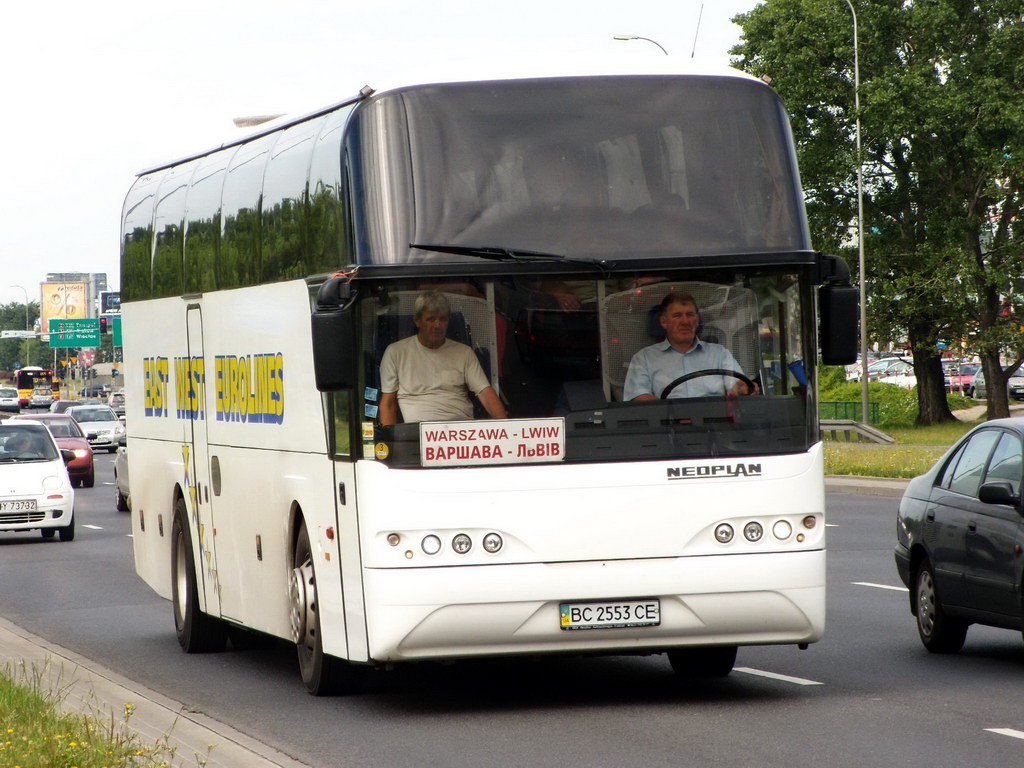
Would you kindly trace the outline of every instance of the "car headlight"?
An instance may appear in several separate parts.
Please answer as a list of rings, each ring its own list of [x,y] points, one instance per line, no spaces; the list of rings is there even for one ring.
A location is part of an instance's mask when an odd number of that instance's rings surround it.
[[[124,434],[126,430],[124,426],[119,426],[114,429],[114,433],[115,435],[119,435]]]
[[[73,452],[76,458],[83,458],[87,456],[89,452],[83,448],[78,448],[73,450]]]

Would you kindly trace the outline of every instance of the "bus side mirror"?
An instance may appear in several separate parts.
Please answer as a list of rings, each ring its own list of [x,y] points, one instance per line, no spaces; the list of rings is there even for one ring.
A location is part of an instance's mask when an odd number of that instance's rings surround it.
[[[311,325],[314,371],[316,387],[321,393],[354,387],[358,379],[358,368],[356,364],[356,328],[354,307],[357,294],[346,277],[332,277],[322,285],[318,293],[316,307],[311,316]]]
[[[844,260],[839,257],[826,257],[826,262],[832,270],[832,274],[826,280],[819,290],[819,306],[820,318],[819,329],[822,360],[824,365],[848,365],[857,361],[859,310],[859,301],[858,290],[849,281],[849,269]]]

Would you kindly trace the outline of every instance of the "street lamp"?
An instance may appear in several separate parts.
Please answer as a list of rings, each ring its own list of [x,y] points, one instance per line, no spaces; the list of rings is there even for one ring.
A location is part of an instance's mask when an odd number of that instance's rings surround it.
[[[665,55],[669,55],[667,51],[663,46],[653,39],[636,35],[626,34],[615,34],[613,39],[622,41],[641,40],[649,42],[657,46]]]
[[[860,119],[859,84],[859,53],[857,16],[851,0],[845,0],[852,14],[853,28],[855,102],[855,125],[857,160],[858,245],[860,322],[861,382],[862,417],[864,423],[869,423],[868,412],[869,399],[868,390],[867,327],[866,300],[866,286],[863,215],[863,184],[862,179],[863,167]]]
[[[22,285],[10,285],[11,288],[18,288],[23,292],[25,300],[25,330],[30,331],[31,329],[29,323],[29,311],[28,292]],[[29,363],[28,357],[30,346],[30,339],[26,336],[25,343],[25,361],[22,365],[28,365]]]

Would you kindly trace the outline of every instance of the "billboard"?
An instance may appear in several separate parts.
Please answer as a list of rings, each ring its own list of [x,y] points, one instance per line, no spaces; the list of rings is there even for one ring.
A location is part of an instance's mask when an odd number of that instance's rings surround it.
[[[104,291],[100,293],[100,315],[120,313],[120,292],[108,291]]]
[[[84,319],[88,317],[87,306],[87,283],[41,283],[40,317],[41,316],[41,329],[48,329],[50,319]]]

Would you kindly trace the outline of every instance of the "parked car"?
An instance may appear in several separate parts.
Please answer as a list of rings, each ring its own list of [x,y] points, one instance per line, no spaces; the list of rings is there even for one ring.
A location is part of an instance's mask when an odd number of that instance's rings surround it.
[[[127,435],[122,435],[118,440],[118,446],[114,463],[114,477],[116,510],[121,511],[128,511],[130,507],[129,479],[127,457]]]
[[[1024,365],[1017,368],[1010,376],[1007,382],[1007,395],[1009,399],[1024,400]],[[974,397],[978,399],[987,399],[987,385],[983,370],[980,366],[973,379],[972,384],[974,391]]]
[[[59,533],[61,541],[72,541],[75,532],[74,493],[65,464],[74,455],[69,451],[61,451],[45,426],[37,422],[11,419],[0,423],[0,531],[41,530],[44,539]]]
[[[99,399],[91,398],[81,398],[79,399],[60,399],[55,401],[49,408],[50,412],[55,413],[65,413],[69,408],[84,405],[100,405],[104,404]]]
[[[1019,554],[1024,543],[1024,523],[1021,490],[1024,455],[1024,417],[989,421],[974,428],[942,457],[929,472],[911,480],[899,505],[895,559],[901,580],[910,590],[910,611],[915,617],[920,640],[930,652],[955,653],[962,648],[968,628],[973,623],[1021,630],[1024,623],[1020,593],[1024,564]]]
[[[29,401],[29,407],[47,409],[51,406],[54,401],[52,389],[47,388],[35,388],[32,392]]]
[[[77,421],[86,434],[88,440],[94,451],[99,450],[105,450],[111,453],[117,449],[117,439],[125,433],[125,427],[114,412],[107,405],[84,405],[69,408],[66,413]]]
[[[12,387],[0,387],[0,411],[11,412],[16,413],[20,412],[20,400],[18,390]]]
[[[12,417],[12,419],[30,420],[44,425],[49,431],[60,448],[72,451],[74,456],[66,465],[72,484],[87,487],[93,487],[95,483],[94,454],[85,434],[75,419],[68,415],[62,414],[44,413],[46,414],[28,414]]]
[[[952,393],[959,393],[969,397],[974,397],[974,378],[980,369],[980,363],[960,363],[952,362],[947,367],[944,363],[946,390]]]

